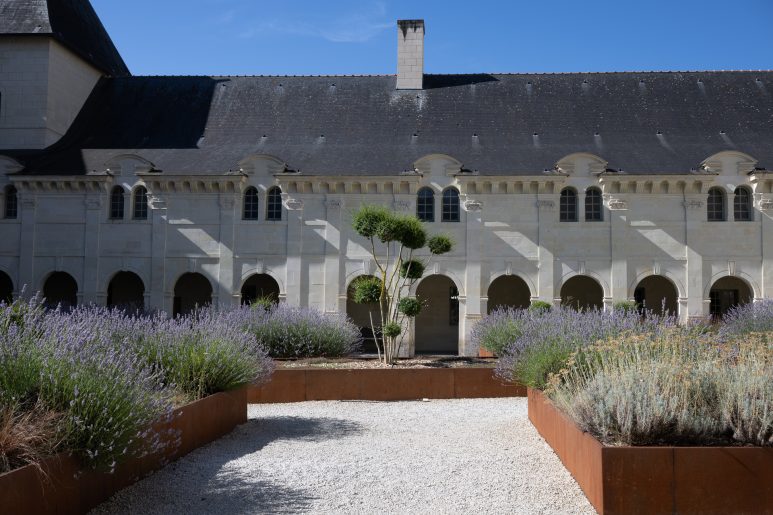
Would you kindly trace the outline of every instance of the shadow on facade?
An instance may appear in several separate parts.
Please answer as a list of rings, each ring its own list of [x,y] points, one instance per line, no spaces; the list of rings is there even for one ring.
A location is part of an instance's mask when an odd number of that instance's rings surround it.
[[[208,279],[201,274],[197,273],[185,273],[176,282],[174,290],[173,315],[177,316],[189,314],[199,308],[209,306],[212,302],[212,294],[213,290],[211,284]]]

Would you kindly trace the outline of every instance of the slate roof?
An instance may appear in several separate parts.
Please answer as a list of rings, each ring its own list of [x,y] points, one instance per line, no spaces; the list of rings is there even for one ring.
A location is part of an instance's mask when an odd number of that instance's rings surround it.
[[[590,152],[608,160],[610,167],[632,174],[686,174],[712,154],[725,150],[744,151],[759,160],[759,166],[773,168],[773,71],[759,72],[651,72],[482,75],[427,75],[423,91],[396,91],[394,76],[258,77],[131,77],[102,79],[68,133],[57,144],[35,155],[15,154],[28,165],[22,174],[77,174],[104,170],[106,161],[119,154],[134,153],[150,160],[161,172],[190,174],[225,173],[238,168],[238,162],[250,154],[272,154],[305,175],[394,175],[410,169],[418,158],[433,153],[449,154],[480,175],[536,175],[573,152]]]
[[[88,0],[0,0],[0,35],[29,36],[49,36],[53,37],[110,76],[128,76],[130,72]]]

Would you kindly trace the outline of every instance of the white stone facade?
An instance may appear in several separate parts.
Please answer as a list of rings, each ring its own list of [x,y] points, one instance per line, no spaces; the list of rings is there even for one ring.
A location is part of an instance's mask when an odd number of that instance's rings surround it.
[[[565,156],[550,170],[514,175],[484,175],[469,171],[452,155],[430,154],[416,161],[412,171],[380,176],[318,176],[290,171],[280,156],[244,155],[236,170],[205,175],[180,173],[171,166],[159,173],[143,154],[118,153],[85,175],[23,175],[20,162],[0,155],[0,267],[0,294],[43,291],[56,300],[104,305],[130,302],[169,313],[184,311],[200,300],[222,306],[236,305],[273,284],[280,301],[330,312],[349,312],[362,327],[362,309],[347,303],[348,287],[355,278],[376,272],[366,243],[351,230],[351,213],[364,203],[382,204],[404,213],[416,213],[419,191],[432,192],[433,220],[426,223],[430,233],[448,233],[456,243],[453,252],[429,261],[427,275],[412,292],[431,299],[431,306],[411,327],[408,351],[458,352],[463,355],[477,355],[468,335],[475,322],[497,305],[524,306],[536,300],[611,308],[615,301],[638,300],[656,309],[663,302],[684,321],[726,309],[730,305],[773,296],[773,176],[757,166],[756,156],[720,149],[693,172],[643,175],[609,171],[603,155],[577,153]],[[5,38],[0,46],[0,148],[44,148],[67,131],[101,74],[53,40],[42,38]],[[399,25],[398,89],[422,89],[424,22],[413,21]],[[458,220],[443,221],[446,192],[458,193]],[[244,194],[252,187],[257,188],[257,207],[247,214]],[[138,211],[134,201],[139,191],[147,191],[147,213]],[[123,191],[121,216],[116,216],[112,193]]]

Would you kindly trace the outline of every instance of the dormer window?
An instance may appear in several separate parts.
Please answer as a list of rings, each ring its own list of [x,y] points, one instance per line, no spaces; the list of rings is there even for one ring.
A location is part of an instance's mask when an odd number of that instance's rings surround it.
[[[18,216],[18,196],[16,188],[12,185],[8,185],[5,189],[4,194],[5,205],[4,206],[4,219],[16,219]]]
[[[110,199],[110,220],[124,220],[124,189],[120,186],[116,186],[111,190]]]

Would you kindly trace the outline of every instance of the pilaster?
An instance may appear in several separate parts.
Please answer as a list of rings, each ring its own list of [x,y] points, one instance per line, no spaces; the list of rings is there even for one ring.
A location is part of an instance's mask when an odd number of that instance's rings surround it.
[[[705,194],[691,194],[684,197],[685,220],[685,254],[686,262],[684,282],[687,296],[687,318],[703,318],[709,316],[710,299],[704,298],[704,282],[703,257],[695,247],[697,239],[692,236],[700,233],[706,221]],[[685,317],[680,313],[680,319]]]
[[[153,193],[149,195],[149,210],[152,223],[151,242],[151,249],[150,292],[148,309],[162,310],[171,315],[173,308],[173,295],[167,290],[174,285],[167,285],[167,280],[174,280],[174,278],[167,278],[165,272],[166,246],[168,222],[168,208],[166,198],[158,194]]]
[[[304,215],[303,210],[304,204],[303,200],[292,197],[288,194],[282,193],[283,203],[287,217],[287,234],[286,253],[287,259],[286,274],[287,301],[289,305],[304,307],[308,305],[308,295],[303,295],[303,271],[302,264]]]
[[[103,201],[101,193],[87,194],[85,201],[85,217],[83,273],[83,282],[81,286],[82,296],[80,300],[87,304],[97,304],[104,305],[106,301],[106,292],[100,295],[98,288],[100,245],[100,230],[103,213]]]
[[[240,287],[234,280],[240,278],[234,272],[235,220],[238,203],[235,193],[221,193],[219,198],[220,212],[219,262],[218,287],[216,305],[221,308],[236,304],[240,301],[240,295],[233,295],[240,292]]]

